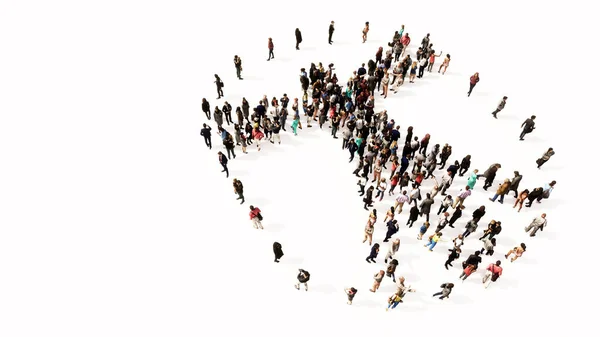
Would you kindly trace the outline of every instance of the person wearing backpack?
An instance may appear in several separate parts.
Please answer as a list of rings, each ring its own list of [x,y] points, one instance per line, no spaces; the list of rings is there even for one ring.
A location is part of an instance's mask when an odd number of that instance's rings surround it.
[[[308,285],[307,283],[310,279],[310,275],[308,271],[301,269],[299,269],[299,273],[297,276],[298,283],[295,286],[296,289],[299,290],[301,284],[304,284],[305,290],[306,292],[308,289]]]
[[[499,266],[501,265],[501,261],[498,260],[495,264],[493,263],[489,265],[486,269],[486,272],[482,280],[482,284],[483,283],[485,288],[488,288],[491,282],[496,282],[498,278],[502,275],[503,268]]]
[[[452,283],[445,283],[440,286],[442,289],[441,291],[434,294],[431,296],[433,297],[441,295],[439,298],[441,300],[446,299],[444,298],[449,298],[450,293],[451,293],[454,286],[454,284]]]
[[[253,227],[256,229],[264,229],[261,222],[263,219],[263,217],[261,213],[261,210],[257,207],[250,205],[250,214],[249,212],[250,219],[253,223]]]
[[[200,135],[203,136],[206,144],[209,149],[212,149],[211,134],[211,129],[212,128],[205,123],[204,122],[203,127],[200,132]]]

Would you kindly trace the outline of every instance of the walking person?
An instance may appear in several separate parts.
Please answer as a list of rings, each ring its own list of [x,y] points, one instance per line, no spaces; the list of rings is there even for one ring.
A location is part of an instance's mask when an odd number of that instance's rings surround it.
[[[350,305],[351,305],[354,298],[357,292],[357,289],[353,287],[349,287],[351,288],[345,288],[345,291],[347,295],[348,300],[347,304]]]
[[[202,101],[202,110],[205,114],[208,120],[212,119],[211,118],[210,113],[210,103],[205,99],[207,98],[203,98]]]
[[[375,292],[378,290],[385,275],[385,271],[381,270],[379,272],[374,275],[374,282],[372,287],[370,290],[371,292]]]
[[[223,82],[217,74],[214,74],[215,79],[214,83],[216,84],[216,87],[218,94],[217,100],[224,96],[222,88],[224,87],[224,83]]]
[[[387,263],[389,258],[390,259],[393,258],[395,254],[399,249],[400,245],[400,240],[401,239],[397,238],[393,240],[387,253],[385,257],[384,262]]]
[[[378,243],[375,243],[372,247],[369,255],[366,259],[367,262],[372,263],[376,263],[375,259],[378,255],[379,251],[379,247],[380,247]],[[383,272],[382,274],[382,279],[383,277]]]
[[[331,23],[329,27],[328,43],[331,45],[333,43],[332,38],[335,29],[334,26],[334,21],[331,21]]]
[[[454,284],[452,283],[445,283],[440,286],[442,289],[441,291],[434,294],[431,296],[433,297],[441,295],[439,298],[441,300],[446,299],[444,298],[449,298],[450,293],[451,293],[454,286]]]
[[[536,160],[537,168],[540,169],[542,165],[544,165],[555,153],[553,149],[554,148],[549,148],[543,155],[542,157]]]
[[[300,28],[296,28],[295,32],[296,44],[296,50],[299,50],[299,46],[302,41],[302,35],[300,30],[298,29]]]
[[[530,236],[531,237],[535,237],[538,230],[544,231],[543,230],[547,223],[546,214],[547,213],[542,213],[541,216],[534,218],[532,222],[526,227],[525,228],[525,232],[527,233],[531,231]]]
[[[268,42],[269,57],[267,61],[270,61],[270,59],[274,59],[274,55],[273,51],[274,49],[274,45],[271,37],[269,37]]]
[[[482,284],[483,283],[485,288],[488,288],[491,282],[496,282],[497,280],[502,274],[503,269],[500,267],[501,263],[502,262],[498,260],[495,264],[493,263],[489,265],[486,269],[486,272],[482,280]]]
[[[410,209],[409,213],[409,217],[406,225],[410,228],[412,227],[414,223],[418,218],[420,213],[419,209],[417,205],[415,205]]]
[[[427,231],[430,226],[430,223],[427,221],[425,221],[423,225],[420,227],[418,237],[417,235],[417,240],[422,240],[423,235],[425,235]],[[409,228],[412,227],[412,223],[410,227],[409,225]]]
[[[442,75],[444,75],[449,65],[450,61],[450,54],[446,54],[446,56],[439,68],[438,73],[443,70]]]
[[[221,172],[226,172],[226,176],[228,179],[229,173],[227,165],[228,161],[228,160],[226,156],[220,151],[218,153],[219,161],[223,169]]]
[[[384,242],[388,242],[391,237],[396,233],[397,233],[399,228],[397,224],[397,220],[391,220],[386,223],[387,228],[386,236],[383,241]]]
[[[243,204],[245,201],[245,199],[243,193],[243,185],[241,181],[235,178],[234,177],[233,182],[234,191],[238,196],[239,197],[235,200],[240,200],[241,198],[241,203],[239,204]]]
[[[512,257],[510,261],[513,262],[520,258],[526,250],[526,245],[523,243],[522,242],[519,246],[515,247],[512,249],[506,254],[505,253],[505,257],[507,260],[510,256],[514,255],[514,257]]]
[[[274,262],[278,263],[281,261],[279,261],[282,257],[284,255],[281,244],[277,242],[274,242],[273,245],[273,249],[274,255],[275,257]]]
[[[241,58],[237,55],[235,55],[234,58],[234,63],[236,70],[236,74],[238,79],[243,80],[243,79],[241,76],[242,66],[242,62]]]
[[[497,119],[497,113],[503,110],[506,104],[507,99],[507,95],[506,97],[505,95],[499,103],[495,111],[493,112],[492,113],[493,117]]]
[[[231,159],[231,155],[233,155],[234,160],[236,157],[234,149],[235,148],[235,144],[233,138],[231,134],[228,134],[223,142],[224,145],[227,151],[228,160],[229,159]]]
[[[437,232],[430,236],[428,243],[423,247],[427,247],[430,252],[434,250],[433,249],[441,239],[442,235],[444,235],[440,232]]]
[[[532,132],[535,128],[535,124],[534,120],[536,119],[536,115],[532,115],[532,116],[524,121],[521,126],[522,130],[521,134],[520,135],[518,140],[523,141],[525,135]]]
[[[471,94],[473,89],[479,81],[480,80],[478,71],[475,74],[470,77],[470,88],[468,92],[468,96],[469,98]]]
[[[509,179],[505,179],[503,183],[499,185],[499,186],[496,192],[492,198],[489,198],[490,201],[495,202],[499,195],[500,199],[498,201],[503,205],[504,197],[508,193],[511,185],[511,181]]]
[[[509,192],[513,191],[516,199],[518,195],[518,190],[520,183],[521,179],[522,181],[522,175],[518,172],[520,171],[514,171],[514,176],[510,183]]]
[[[204,138],[206,146],[210,148],[208,149],[212,149],[211,132],[212,129],[205,123],[204,122],[203,127],[200,132],[200,135]]]
[[[448,271],[448,266],[453,267],[452,262],[460,257],[461,250],[459,247],[455,247],[447,250],[451,252],[450,253],[444,265],[444,266]]]
[[[366,21],[365,26],[362,31],[362,38],[364,44],[367,40],[367,35],[369,31],[369,22],[367,22]]]
[[[463,271],[459,277],[463,282],[474,272],[477,270],[476,266],[469,264],[463,268]]]
[[[255,206],[250,205],[250,211],[249,215],[252,222],[255,229],[265,229],[262,225],[263,215],[262,217],[261,210],[257,207],[253,207]]]
[[[519,205],[518,212],[520,212],[523,206],[524,201],[527,199],[528,199],[529,194],[529,190],[527,188],[520,193],[515,201],[513,208],[515,208]]]
[[[483,247],[480,251],[480,252],[482,255],[485,251],[485,255],[492,256],[494,252],[494,248],[496,245],[496,240],[495,238],[487,239],[487,238],[483,240]]]
[[[297,276],[298,283],[295,286],[296,289],[299,290],[302,283],[303,285],[304,283],[305,291],[308,291],[308,282],[310,279],[310,274],[308,271],[301,269],[299,269],[299,272]]]

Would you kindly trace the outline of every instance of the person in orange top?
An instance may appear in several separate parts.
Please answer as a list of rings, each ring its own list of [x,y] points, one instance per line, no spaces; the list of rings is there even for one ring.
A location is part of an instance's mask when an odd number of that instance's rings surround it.
[[[436,58],[436,57],[440,57],[442,53],[442,51],[437,55],[435,55],[435,50],[431,50],[431,54],[429,57],[429,62],[427,70],[428,72],[432,72],[433,66],[435,62]]]
[[[484,283],[485,289],[486,287],[487,289],[491,282],[496,282],[497,280],[502,274],[503,269],[500,267],[501,263],[502,262],[498,260],[495,264],[491,264],[486,268],[486,272],[482,280],[483,285]]]

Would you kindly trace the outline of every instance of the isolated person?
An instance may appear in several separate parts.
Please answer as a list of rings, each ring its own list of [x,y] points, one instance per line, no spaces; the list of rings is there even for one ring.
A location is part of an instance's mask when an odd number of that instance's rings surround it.
[[[274,44],[271,37],[269,37],[268,40],[268,44],[269,56],[267,61],[270,61],[270,59],[274,59],[274,55],[273,51],[274,49]]]
[[[523,243],[522,242],[519,246],[515,247],[512,249],[506,254],[505,253],[505,257],[507,260],[510,256],[514,255],[511,259],[510,261],[513,262],[520,258],[526,250],[526,245]]]
[[[479,81],[480,80],[478,71],[475,74],[470,77],[470,88],[468,92],[468,97],[470,97],[470,93],[471,95],[473,89]]]
[[[217,100],[224,96],[222,88],[224,87],[224,84],[220,78],[217,74],[214,74],[215,79],[214,84],[215,82],[218,94]]]
[[[357,289],[353,287],[349,287],[351,288],[345,288],[345,291],[347,295],[348,300],[347,304],[350,305],[351,305],[354,298],[357,292]]]
[[[369,31],[369,22],[367,22],[366,21],[365,26],[362,31],[362,36],[363,42],[364,44],[367,40],[367,35]]]
[[[491,264],[486,268],[486,272],[482,280],[483,285],[484,284],[485,288],[488,288],[491,282],[496,282],[498,278],[502,275],[502,267],[500,267],[501,263],[502,262],[498,260],[495,264]]]
[[[369,290],[372,292],[376,292],[379,288],[382,281],[385,275],[385,271],[381,270],[379,272],[374,275],[374,282],[372,288]]]
[[[400,293],[396,292],[388,298],[388,305],[386,309],[386,311],[389,311],[389,309],[395,309],[398,304],[403,302],[402,299],[402,297]]]
[[[401,239],[397,238],[393,240],[387,253],[384,261],[386,264],[388,261],[388,259],[391,259],[399,249],[400,245],[400,240]]]
[[[296,28],[295,32],[296,44],[296,50],[298,50],[300,49],[299,46],[302,41],[302,35],[300,30],[298,29],[300,28]]]
[[[441,295],[439,298],[441,300],[448,298],[453,289],[454,285],[453,283],[445,283],[440,286],[442,289],[442,290],[432,295],[432,297],[438,296]]]
[[[504,96],[500,102],[499,102],[497,107],[495,111],[493,112],[492,113],[493,117],[497,119],[497,113],[498,113],[504,109],[506,104],[507,98],[507,96]]]
[[[250,211],[249,215],[252,222],[255,229],[264,229],[262,225],[263,215],[262,217],[261,210],[257,207],[253,207],[255,206],[250,205]]]
[[[211,132],[212,128],[205,123],[204,122],[203,127],[200,132],[200,135],[204,138],[206,146],[210,148],[208,149],[212,149]]]
[[[233,182],[234,191],[238,196],[239,197],[235,200],[241,200],[241,203],[239,204],[243,204],[245,201],[245,199],[243,193],[243,185],[241,181],[235,178],[234,177]]]
[[[228,179],[229,173],[227,165],[228,161],[228,160],[226,156],[220,151],[218,153],[219,162],[223,168],[224,169],[220,172],[226,172],[226,176]]]
[[[275,257],[274,262],[278,263],[281,261],[279,261],[282,257],[284,255],[281,244],[277,242],[274,242],[273,245],[273,249],[274,255]]]
[[[549,148],[543,155],[542,157],[536,160],[537,168],[540,169],[555,153],[553,149],[554,148]]]
[[[525,228],[525,232],[529,233],[530,231],[530,237],[535,237],[538,230],[542,230],[543,232],[543,228],[547,225],[546,213],[542,213],[541,216],[534,218],[530,224],[526,227]]]
[[[304,283],[305,291],[309,290],[308,289],[308,282],[310,279],[310,275],[308,271],[301,269],[299,269],[299,272],[297,276],[298,283],[295,286],[296,289],[299,290],[302,283],[303,285]]]
[[[449,65],[450,61],[450,54],[446,54],[446,56],[439,68],[438,72],[439,74],[442,70],[443,69],[442,75],[444,75]]]
[[[332,38],[335,28],[334,27],[334,21],[331,21],[331,23],[329,27],[328,42],[331,45],[333,43]]]
[[[237,55],[235,55],[234,58],[234,63],[236,70],[236,74],[238,78],[238,79],[243,80],[243,79],[241,76],[242,66],[242,62],[241,58]]]
[[[525,135],[532,132],[535,128],[535,124],[534,120],[536,119],[536,115],[532,115],[532,116],[524,121],[521,126],[522,130],[521,134],[520,135],[518,140],[523,141]]]

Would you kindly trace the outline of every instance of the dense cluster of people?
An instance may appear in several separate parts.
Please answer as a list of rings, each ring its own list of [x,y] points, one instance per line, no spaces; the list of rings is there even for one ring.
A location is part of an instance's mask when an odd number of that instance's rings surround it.
[[[402,87],[408,74],[409,84],[431,72],[438,56],[428,33],[412,54],[408,52],[411,40],[403,25],[401,30],[395,32],[387,50],[380,46],[371,60],[360,65],[344,84],[336,75],[334,62],[324,66],[320,61],[300,70],[301,97],[292,99],[285,94],[269,99],[265,94],[254,107],[244,97],[234,112],[230,103],[225,101],[221,108],[215,106],[213,112],[207,99],[202,99],[202,109],[208,120],[214,120],[225,151],[218,151],[218,160],[229,178],[228,162],[236,158],[235,147],[240,146],[244,154],[248,154],[248,147],[254,144],[259,152],[264,141],[281,144],[280,132],[285,131],[289,119],[292,133],[297,136],[304,120],[306,128],[312,128],[314,122],[321,129],[328,129],[332,138],[341,140],[341,149],[348,152],[350,162],[357,162],[353,173],[357,178],[358,194],[368,215],[362,241],[372,247],[365,261],[375,264],[382,249],[385,253],[384,265],[375,275],[371,292],[376,292],[386,276],[396,284],[396,290],[388,299],[388,309],[395,308],[413,288],[406,286],[404,277],[396,278],[395,273],[399,263],[395,256],[399,250],[400,213],[408,214],[404,226],[410,229],[420,218],[423,222],[415,233],[417,241],[425,239],[424,247],[430,252],[447,237],[453,242],[444,265],[447,270],[464,253],[461,246],[481,226],[480,237],[482,248],[474,251],[461,263],[459,279],[463,281],[478,271],[482,271],[482,282],[486,288],[501,277],[503,272],[502,259],[493,258],[497,242],[501,241],[502,221],[487,214],[486,205],[473,205],[467,201],[482,177],[484,192],[495,185],[497,176],[502,168],[501,163],[493,163],[481,173],[471,165],[471,154],[451,161],[455,149],[448,143],[435,143],[432,135],[425,133],[419,134],[411,125],[404,132],[396,120],[389,116],[387,110],[376,111],[376,93],[386,99],[389,91],[396,92]],[[512,178],[501,180],[489,201],[503,203],[506,196],[513,191],[515,200],[513,208],[532,207],[550,197],[557,181],[552,181],[542,186],[522,188],[523,175],[514,170]],[[383,224],[387,230],[382,244],[372,241],[379,216],[375,205],[385,198],[391,198],[394,205],[386,209]],[[532,237],[547,226],[546,214],[542,213],[523,229]],[[506,261],[514,262],[526,252],[526,243],[521,243],[504,254]],[[255,229],[263,229],[261,209],[250,204],[249,217]],[[446,282],[432,295],[442,300],[448,298],[455,287],[454,283]],[[308,290],[309,272],[300,268],[295,288]],[[205,122],[200,133],[204,138],[207,148],[212,149],[212,128]],[[531,116],[522,125],[523,129],[519,140],[535,129],[535,116]],[[245,201],[242,181],[233,178],[233,187],[242,205]],[[555,154],[550,147],[536,162],[538,170]],[[273,246],[276,263],[284,256],[281,243],[275,242]],[[446,54],[438,70],[443,75],[450,65],[450,54]],[[354,287],[346,287],[348,304],[352,304],[358,290]],[[508,97],[504,96],[492,114],[494,118],[505,108]],[[218,99],[223,96],[223,81],[215,74]],[[470,79],[469,96],[480,79],[477,71]],[[234,61],[237,77],[241,79],[241,59],[236,54]],[[366,43],[370,25],[368,21],[362,31],[362,40]],[[301,30],[296,29],[296,50],[302,41]],[[269,60],[273,58],[273,40],[268,38]],[[333,43],[334,21],[329,28],[329,44]],[[464,229],[451,230],[459,226],[459,219],[465,219]],[[466,182],[455,182],[456,178],[466,176]],[[483,257],[491,259],[482,266]],[[425,182],[432,182],[431,187],[425,188]]]

